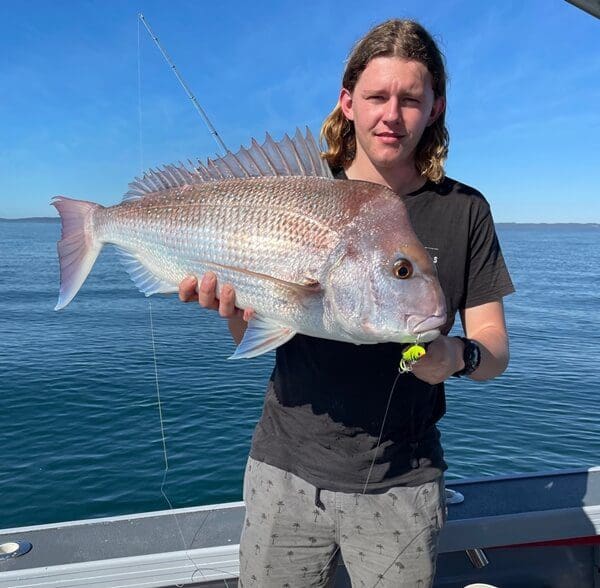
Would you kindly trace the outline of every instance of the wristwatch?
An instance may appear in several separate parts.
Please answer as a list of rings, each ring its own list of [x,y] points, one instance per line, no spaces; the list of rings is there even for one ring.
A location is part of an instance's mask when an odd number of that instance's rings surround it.
[[[458,337],[464,343],[463,359],[465,364],[463,369],[456,372],[452,375],[455,377],[467,376],[471,374],[479,367],[481,360],[481,351],[477,342],[473,340],[463,337]]]

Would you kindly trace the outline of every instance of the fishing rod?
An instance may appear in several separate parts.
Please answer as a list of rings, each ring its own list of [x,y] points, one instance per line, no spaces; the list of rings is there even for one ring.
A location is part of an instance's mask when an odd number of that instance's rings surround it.
[[[139,12],[138,17],[145,27],[149,34],[173,72],[197,111],[201,116],[219,147],[226,155],[229,151],[212,123],[181,75],[168,54],[161,44],[158,38],[154,33],[143,14]]]

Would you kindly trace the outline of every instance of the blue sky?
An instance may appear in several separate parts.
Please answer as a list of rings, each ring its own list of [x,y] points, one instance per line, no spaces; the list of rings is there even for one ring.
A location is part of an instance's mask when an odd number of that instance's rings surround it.
[[[496,221],[537,222],[600,222],[600,21],[561,0],[526,0],[494,2],[447,0],[279,2],[176,0],[76,0],[1,2],[0,8],[0,217],[54,216],[48,201],[58,194],[110,204],[117,203],[140,168],[214,154],[218,148],[143,27],[139,34],[141,88],[138,84],[138,13],[142,11],[231,150],[268,131],[275,137],[308,124],[315,132],[336,101],[344,62],[351,45],[372,25],[392,17],[416,18],[436,36],[446,56],[450,78],[448,119],[451,141],[448,174],[480,189],[491,202]]]

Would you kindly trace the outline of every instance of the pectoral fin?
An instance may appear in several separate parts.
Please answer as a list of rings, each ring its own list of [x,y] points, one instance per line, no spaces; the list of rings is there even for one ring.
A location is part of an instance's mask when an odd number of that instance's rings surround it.
[[[297,333],[292,329],[279,325],[273,322],[259,317],[254,317],[249,323],[242,341],[233,354],[229,359],[242,359],[255,357],[274,349],[291,339]]]

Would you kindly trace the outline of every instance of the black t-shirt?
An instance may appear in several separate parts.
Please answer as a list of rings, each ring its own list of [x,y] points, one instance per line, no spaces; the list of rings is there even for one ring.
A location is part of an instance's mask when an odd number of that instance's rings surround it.
[[[251,451],[253,458],[293,473],[322,489],[346,492],[362,492],[368,478],[367,492],[381,492],[397,485],[416,485],[437,479],[446,468],[438,430],[435,424],[445,413],[444,384],[430,385],[409,374],[399,375],[390,401],[390,394],[398,373],[401,346],[397,344],[357,345],[296,334],[292,340],[277,349],[275,367],[268,387],[262,416],[255,430]],[[499,300],[514,290],[501,253],[488,203],[479,192],[447,177],[439,184],[428,182],[419,190],[404,197],[414,230],[434,261],[447,304],[448,320],[442,331],[445,335],[452,327],[457,310]],[[379,446],[378,440],[388,400],[390,404]],[[369,475],[375,453],[377,457]],[[336,177],[345,178],[342,171]]]

